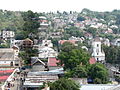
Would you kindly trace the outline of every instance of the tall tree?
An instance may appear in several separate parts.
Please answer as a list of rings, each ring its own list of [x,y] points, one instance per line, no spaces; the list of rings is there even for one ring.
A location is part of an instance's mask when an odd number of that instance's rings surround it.
[[[58,57],[62,63],[63,65],[64,63],[64,68],[66,69],[70,69],[71,70],[75,68],[76,67],[78,67],[76,66],[82,64],[83,65],[87,65],[88,63],[88,61],[90,57],[88,53],[89,52],[87,52],[82,49],[74,49],[69,52],[63,52],[65,51],[60,52],[60,55],[59,53]]]
[[[26,12],[25,12],[22,14],[23,18],[23,19],[25,22],[23,28],[24,32],[25,30],[27,34],[28,32],[28,34],[31,33],[31,32],[36,34],[38,29],[40,26],[39,22],[37,21],[38,17],[38,14],[33,12],[30,10]]]
[[[89,69],[90,73],[89,71],[89,76],[92,80],[93,78],[93,83],[101,83],[106,84],[108,81],[108,72],[106,68],[103,64],[97,63],[90,66],[92,67]]]

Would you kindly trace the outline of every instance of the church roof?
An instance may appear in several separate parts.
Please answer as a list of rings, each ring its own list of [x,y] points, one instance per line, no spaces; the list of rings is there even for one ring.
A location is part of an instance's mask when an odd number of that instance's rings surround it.
[[[96,42],[101,42],[100,38],[98,37],[97,37],[93,40]]]

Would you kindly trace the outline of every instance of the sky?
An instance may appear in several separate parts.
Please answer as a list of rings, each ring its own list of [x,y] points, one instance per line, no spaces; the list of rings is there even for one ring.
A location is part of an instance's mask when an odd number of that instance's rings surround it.
[[[83,8],[87,8],[94,11],[111,11],[115,9],[120,9],[120,0],[0,0],[0,9],[6,10],[19,11],[24,11],[31,10],[35,12],[56,12],[57,10],[60,11],[75,11],[80,12]]]

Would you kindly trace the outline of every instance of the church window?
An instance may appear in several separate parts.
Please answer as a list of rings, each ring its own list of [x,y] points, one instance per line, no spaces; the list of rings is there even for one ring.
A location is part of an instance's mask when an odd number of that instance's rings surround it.
[[[97,47],[99,47],[99,44],[97,44]]]

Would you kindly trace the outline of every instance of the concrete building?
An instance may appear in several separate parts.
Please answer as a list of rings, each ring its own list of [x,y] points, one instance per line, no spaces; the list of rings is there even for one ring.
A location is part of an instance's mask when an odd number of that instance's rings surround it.
[[[40,47],[39,50],[39,56],[37,57],[42,58],[55,57],[57,56],[57,52],[53,49],[49,47],[45,46],[46,47]]]
[[[15,35],[16,34],[12,31],[6,31],[4,29],[1,33],[1,37],[6,40],[14,37]]]
[[[52,40],[42,40],[42,42],[41,46],[44,46],[53,47],[53,45],[51,41]]]

